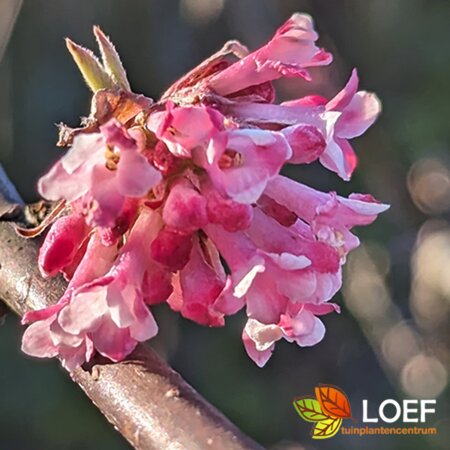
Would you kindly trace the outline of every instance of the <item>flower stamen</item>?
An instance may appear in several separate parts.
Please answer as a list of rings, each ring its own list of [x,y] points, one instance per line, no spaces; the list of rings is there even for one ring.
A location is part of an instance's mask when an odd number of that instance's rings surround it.
[[[106,158],[105,167],[109,170],[113,171],[117,170],[117,167],[120,160],[120,154],[114,150],[114,149],[109,146],[107,146],[105,150],[105,160]]]

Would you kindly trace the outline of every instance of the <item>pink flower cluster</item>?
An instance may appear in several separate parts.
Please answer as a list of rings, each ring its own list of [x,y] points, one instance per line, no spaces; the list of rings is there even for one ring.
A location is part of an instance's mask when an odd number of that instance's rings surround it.
[[[81,365],[97,352],[116,362],[123,359],[141,342],[156,336],[157,326],[149,307],[164,302],[184,317],[206,326],[224,326],[225,317],[245,307],[248,318],[242,334],[247,354],[261,367],[267,362],[277,341],[283,338],[300,346],[312,346],[322,339],[326,330],[320,316],[340,309],[330,301],[341,286],[341,269],[347,254],[360,243],[351,230],[355,226],[371,224],[387,207],[369,195],[353,194],[346,198],[318,191],[280,175],[283,164],[308,164],[316,160],[348,181],[356,165],[356,156],[348,140],[364,133],[381,111],[376,95],[358,90],[358,77],[354,70],[348,83],[332,100],[314,95],[276,105],[272,81],[282,77],[311,78],[307,68],[331,63],[331,55],[316,46],[317,35],[309,16],[295,13],[266,45],[252,53],[236,42],[231,42],[172,86],[158,102],[139,102],[146,107],[135,107],[132,114],[114,114],[75,132],[71,148],[39,182],[39,191],[46,200],[66,200],[66,214],[56,220],[49,231],[39,253],[39,267],[45,278],[62,272],[70,284],[57,305],[25,315],[24,323],[31,323],[23,337],[23,351],[38,357],[58,357],[69,370]]]

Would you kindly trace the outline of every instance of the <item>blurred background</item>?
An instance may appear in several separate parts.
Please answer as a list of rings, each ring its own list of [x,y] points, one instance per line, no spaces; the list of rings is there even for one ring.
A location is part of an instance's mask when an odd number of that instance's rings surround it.
[[[26,201],[36,201],[36,181],[62,153],[54,144],[57,133],[54,123],[78,124],[79,116],[88,114],[90,95],[64,46],[65,35],[93,49],[92,25],[97,24],[110,34],[123,58],[134,91],[156,98],[163,89],[231,38],[237,38],[253,49],[268,40],[274,31],[294,10],[312,13],[321,37],[320,43],[335,54],[333,66],[316,71],[312,85],[299,80],[277,84],[280,99],[295,98],[314,91],[330,97],[344,85],[353,67],[359,67],[361,88],[378,92],[385,108],[379,122],[363,137],[353,142],[361,161],[352,182],[346,183],[317,165],[286,170],[286,174],[322,190],[336,190],[340,193],[369,192],[393,207],[372,226],[358,232],[364,244],[349,256],[342,293],[335,299],[343,308],[342,314],[324,317],[328,332],[322,344],[304,349],[282,342],[265,369],[258,369],[245,355],[240,339],[244,316],[231,317],[224,329],[206,329],[177,317],[163,306],[157,312],[162,331],[154,345],[193,386],[253,438],[272,450],[355,449],[413,450],[449,448],[450,428],[448,393],[449,363],[450,255],[450,154],[449,150],[450,10],[449,0],[164,0],[89,0],[25,0],[0,0],[0,161]],[[9,314],[0,330],[0,448],[11,450],[125,449],[129,448],[54,361],[32,361],[19,352],[22,329],[17,318]],[[360,401],[366,397],[374,406],[387,398],[437,398],[437,413],[426,426],[437,426],[440,434],[430,437],[353,437],[339,434],[328,441],[311,441],[308,424],[300,420],[292,406],[293,397],[312,394],[317,383],[338,384],[349,396],[355,418],[361,418]],[[18,16],[13,30],[10,25],[17,10]]]

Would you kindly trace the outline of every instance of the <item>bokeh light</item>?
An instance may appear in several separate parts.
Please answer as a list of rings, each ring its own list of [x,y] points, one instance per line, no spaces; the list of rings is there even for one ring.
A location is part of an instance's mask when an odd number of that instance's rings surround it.
[[[436,158],[423,158],[413,164],[408,173],[408,187],[411,197],[418,208],[422,211],[428,214],[437,214],[445,212],[450,209],[450,171],[448,165],[444,160],[440,160]]]
[[[406,393],[413,398],[432,399],[438,397],[446,387],[448,375],[446,368],[437,358],[420,353],[409,360],[402,370],[401,377],[402,386]]]

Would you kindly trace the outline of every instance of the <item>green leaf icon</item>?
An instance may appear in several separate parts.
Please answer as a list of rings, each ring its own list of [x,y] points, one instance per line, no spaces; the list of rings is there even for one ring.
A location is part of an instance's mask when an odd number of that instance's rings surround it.
[[[315,398],[311,397],[302,397],[294,400],[293,404],[295,409],[303,420],[310,422],[320,422],[330,418],[322,412],[319,402]]]
[[[342,422],[342,418],[333,418],[329,417],[322,421],[316,423],[312,431],[312,439],[324,439],[329,438],[335,435],[339,430],[341,426]]]

